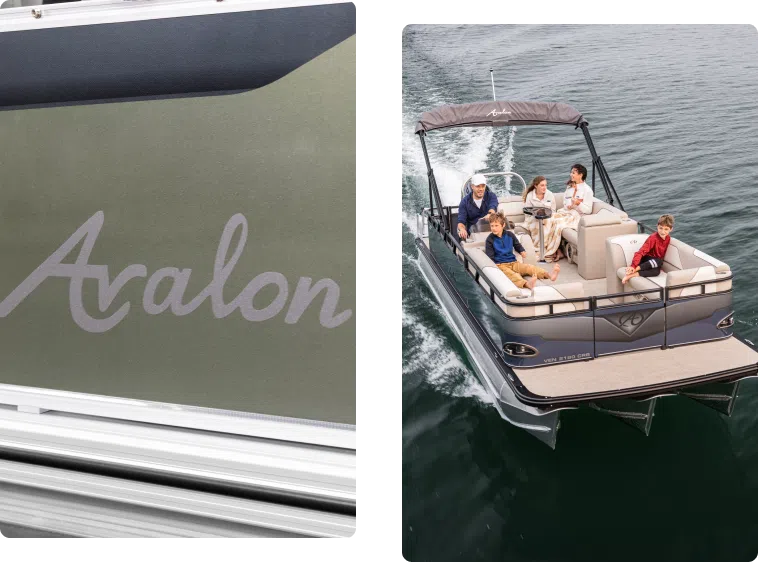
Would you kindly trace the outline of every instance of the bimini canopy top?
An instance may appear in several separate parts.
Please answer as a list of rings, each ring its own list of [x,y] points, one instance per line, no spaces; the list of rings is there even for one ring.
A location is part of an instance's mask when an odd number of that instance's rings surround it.
[[[423,113],[415,129],[416,133],[457,126],[503,126],[549,124],[562,124],[580,126],[587,122],[579,112],[571,106],[563,103],[549,102],[505,101],[492,101],[455,105],[445,105]]]

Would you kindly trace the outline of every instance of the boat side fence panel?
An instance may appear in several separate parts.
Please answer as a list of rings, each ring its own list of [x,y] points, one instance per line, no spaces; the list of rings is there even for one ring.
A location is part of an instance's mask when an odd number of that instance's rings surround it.
[[[668,346],[673,346],[730,337],[733,333],[734,318],[732,300],[732,290],[724,292],[709,294],[701,294],[689,297],[669,299],[666,306],[667,319],[666,324],[666,338]],[[708,287],[702,284],[699,289],[703,291]]]
[[[638,302],[632,297],[625,296],[616,299],[619,303],[609,306],[598,306],[594,312],[595,334],[595,355],[599,356],[656,347],[661,347],[665,346],[666,316],[665,303],[662,293],[664,289],[649,291],[649,301]]]

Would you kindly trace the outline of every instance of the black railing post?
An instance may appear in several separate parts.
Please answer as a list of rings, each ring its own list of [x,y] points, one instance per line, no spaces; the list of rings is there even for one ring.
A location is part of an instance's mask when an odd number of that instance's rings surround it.
[[[664,317],[663,324],[663,344],[662,349],[668,349],[667,340],[667,324],[668,320],[667,316],[668,308],[667,304],[668,296],[668,287],[661,287],[661,291],[662,305]]]
[[[590,296],[590,305],[592,321],[593,341],[593,359],[598,357],[597,353],[596,344],[596,318],[597,300],[595,296]]]

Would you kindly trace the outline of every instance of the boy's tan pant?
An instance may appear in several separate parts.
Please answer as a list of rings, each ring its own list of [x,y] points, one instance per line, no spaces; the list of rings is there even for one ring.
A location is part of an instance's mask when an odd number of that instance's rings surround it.
[[[530,264],[515,262],[497,264],[498,267],[518,288],[522,288],[526,286],[526,282],[522,275],[533,276],[537,277],[539,279],[548,279],[549,277],[548,273],[543,269]]]

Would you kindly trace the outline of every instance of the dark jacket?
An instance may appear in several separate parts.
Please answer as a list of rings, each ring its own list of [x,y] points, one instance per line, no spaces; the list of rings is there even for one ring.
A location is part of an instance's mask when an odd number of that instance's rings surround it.
[[[465,196],[459,204],[458,217],[458,223],[463,224],[467,230],[481,218],[487,215],[490,209],[497,211],[498,203],[497,195],[486,187],[484,194],[481,207],[477,207],[473,200],[473,192]]]
[[[496,264],[503,263],[510,263],[517,260],[513,252],[514,248],[519,253],[526,251],[521,244],[514,233],[510,231],[505,231],[501,237],[495,236],[493,232],[487,237],[485,247],[485,252]]]

